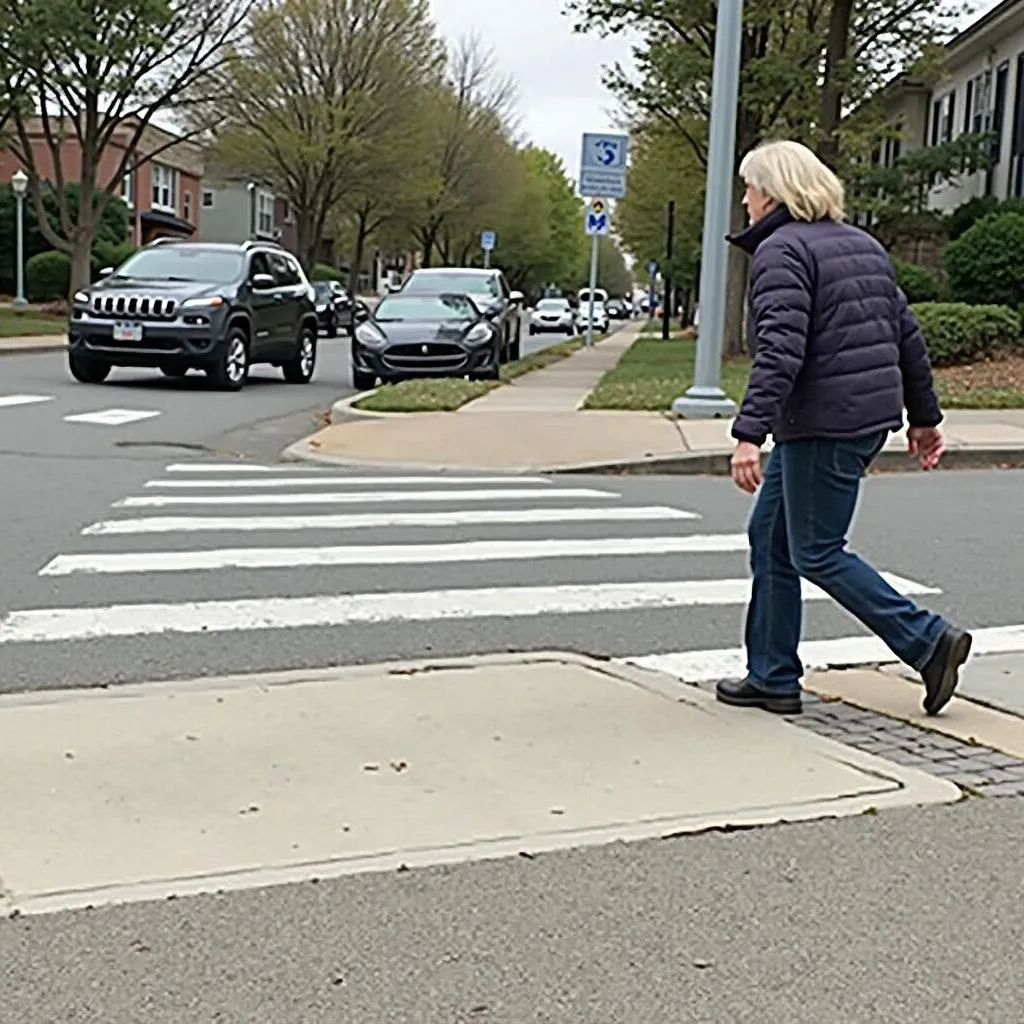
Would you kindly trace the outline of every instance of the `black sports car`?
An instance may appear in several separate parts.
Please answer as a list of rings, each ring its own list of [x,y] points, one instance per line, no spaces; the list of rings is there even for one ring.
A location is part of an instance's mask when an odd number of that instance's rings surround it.
[[[396,292],[382,299],[366,321],[356,326],[352,344],[352,376],[354,388],[362,390],[374,387],[378,378],[385,383],[411,377],[469,377],[473,379],[498,379],[502,341],[500,327],[484,313],[468,295],[451,293],[427,295]]]

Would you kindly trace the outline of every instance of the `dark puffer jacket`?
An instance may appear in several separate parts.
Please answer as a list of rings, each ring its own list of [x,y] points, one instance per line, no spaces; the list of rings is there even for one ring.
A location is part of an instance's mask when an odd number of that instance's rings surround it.
[[[731,430],[734,438],[762,445],[770,433],[777,443],[807,437],[854,438],[882,430],[900,430],[905,406],[911,426],[936,426],[943,419],[933,387],[931,366],[919,326],[897,282],[886,250],[864,230],[827,220],[810,223],[796,220],[781,207],[729,241],[752,254],[749,281],[749,312],[756,340],[754,363],[743,404]]]

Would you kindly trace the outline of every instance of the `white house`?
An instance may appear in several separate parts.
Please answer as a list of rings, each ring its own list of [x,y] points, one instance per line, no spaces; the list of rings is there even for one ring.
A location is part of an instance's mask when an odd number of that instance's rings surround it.
[[[1004,0],[947,44],[946,73],[942,81],[932,89],[903,75],[890,84],[885,102],[890,119],[903,122],[904,139],[887,144],[877,157],[883,165],[889,165],[904,151],[951,141],[964,132],[992,132],[995,136],[992,165],[988,171],[962,176],[955,185],[939,184],[931,194],[929,206],[947,213],[973,198],[988,195],[1002,199],[1024,195],[1024,4],[1024,0]]]

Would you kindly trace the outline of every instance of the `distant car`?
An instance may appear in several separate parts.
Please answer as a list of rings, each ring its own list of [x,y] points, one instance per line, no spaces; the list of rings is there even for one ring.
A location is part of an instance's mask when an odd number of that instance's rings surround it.
[[[608,314],[603,303],[594,303],[592,326],[594,333],[606,333],[610,326]],[[577,312],[575,324],[577,333],[586,333],[590,321],[588,304],[583,304]]]
[[[621,320],[625,320],[630,318],[630,309],[622,299],[616,298],[611,298],[605,304],[605,309],[610,319]]]
[[[468,377],[479,380],[495,380],[499,377],[503,344],[501,321],[489,315],[468,294],[444,293],[436,295],[406,293],[404,289],[381,299],[366,321],[356,326],[352,344],[352,381],[358,391],[373,388],[378,380],[392,382],[414,377]]]
[[[529,328],[530,335],[552,332],[570,335],[575,334],[574,313],[573,308],[567,299],[561,298],[546,298],[539,301],[530,315]]]
[[[498,326],[501,338],[502,351],[501,362],[519,360],[521,350],[521,314],[524,295],[520,292],[510,289],[503,273],[499,269],[449,268],[425,268],[414,271],[395,294],[412,295],[436,295],[445,294],[468,295],[489,320]]]
[[[313,282],[319,327],[330,337],[336,337],[341,330],[351,335],[356,324],[365,320],[369,315],[369,307],[359,299],[353,300],[343,286],[337,281]]]

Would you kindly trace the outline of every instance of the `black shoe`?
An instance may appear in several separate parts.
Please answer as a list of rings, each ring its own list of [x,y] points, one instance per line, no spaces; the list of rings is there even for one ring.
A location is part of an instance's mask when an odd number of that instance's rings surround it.
[[[968,658],[973,640],[971,634],[949,626],[941,636],[932,656],[921,672],[926,690],[923,707],[927,715],[933,716],[938,714],[952,698],[959,682],[959,671]]]
[[[777,714],[792,715],[803,713],[800,693],[781,693],[777,694],[757,688],[748,679],[737,681],[722,681],[716,685],[716,696],[719,701],[731,706],[757,708]]]

